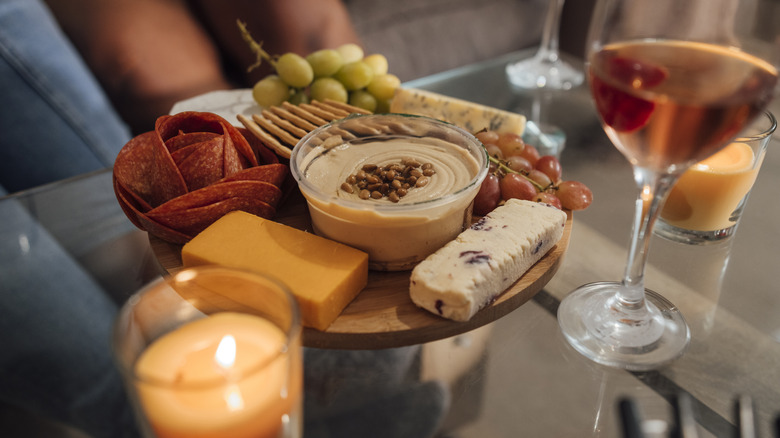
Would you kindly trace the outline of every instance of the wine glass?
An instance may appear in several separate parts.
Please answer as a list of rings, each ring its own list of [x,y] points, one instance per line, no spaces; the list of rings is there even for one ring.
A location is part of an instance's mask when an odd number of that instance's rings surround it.
[[[603,127],[610,139],[631,164],[639,190],[626,269],[622,282],[601,282],[584,285],[570,293],[560,304],[558,312],[559,324],[566,339],[578,351],[597,363],[633,370],[653,369],[682,355],[690,342],[690,331],[679,310],[662,296],[644,288],[644,275],[652,228],[665,197],[679,175],[690,165],[715,153],[765,109],[772,97],[777,81],[778,50],[776,36],[756,33],[755,20],[762,15],[755,0],[598,0],[591,23],[587,46],[587,69],[590,87]],[[777,32],[772,28],[761,31],[766,34]]]
[[[533,57],[511,63],[506,66],[506,73],[510,83],[520,88],[529,89],[544,88],[557,90],[574,88],[583,82],[584,76],[582,72],[565,61],[560,57],[558,44],[560,21],[564,0],[549,0],[549,5],[543,29],[542,38],[539,49]]]

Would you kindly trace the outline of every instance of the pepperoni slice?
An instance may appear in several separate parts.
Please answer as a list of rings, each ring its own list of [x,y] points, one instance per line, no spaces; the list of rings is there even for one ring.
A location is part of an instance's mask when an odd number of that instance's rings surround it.
[[[220,180],[219,182],[238,181],[244,180],[263,181],[270,183],[278,187],[282,187],[286,177],[289,175],[289,168],[285,165],[277,163],[278,164],[271,164],[249,168]]]
[[[169,153],[154,132],[150,132],[138,136],[130,140],[120,151],[115,160],[113,172],[119,184],[153,207],[161,204],[168,200],[181,195],[187,192],[186,184]]]
[[[226,213],[235,210],[242,210],[267,218],[273,217],[288,185],[289,166],[281,163],[276,155],[263,145],[251,140],[238,129],[216,114],[199,112],[185,112],[170,116],[162,116],[155,122],[155,130],[140,135],[130,140],[119,153],[115,162],[113,180],[115,194],[124,212],[134,225],[162,239],[177,243],[184,243]]]
[[[224,200],[233,197],[244,197],[262,199],[268,204],[275,204],[281,196],[281,190],[277,187],[269,183],[261,181],[232,181],[205,187],[196,191],[191,192],[176,198],[158,207],[147,212],[147,216],[154,217],[174,211],[181,211],[200,207]]]

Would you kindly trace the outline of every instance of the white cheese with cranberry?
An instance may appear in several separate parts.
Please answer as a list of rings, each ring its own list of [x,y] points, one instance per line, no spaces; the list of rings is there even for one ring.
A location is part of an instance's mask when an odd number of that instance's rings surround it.
[[[391,103],[390,112],[420,115],[438,119],[454,124],[472,133],[476,133],[484,129],[500,133],[509,132],[522,135],[526,124],[526,116],[459,99],[424,90],[397,88]]]
[[[416,305],[443,317],[458,321],[467,321],[478,311],[492,302],[514,283],[552,248],[556,245],[563,235],[567,214],[560,210],[540,203],[510,199],[460,234],[457,238],[426,258],[413,269],[410,281],[410,297]]]

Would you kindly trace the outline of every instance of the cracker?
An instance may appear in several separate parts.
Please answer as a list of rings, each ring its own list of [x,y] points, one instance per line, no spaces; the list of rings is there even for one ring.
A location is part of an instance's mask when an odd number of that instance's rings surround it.
[[[268,110],[263,110],[261,115],[270,121],[288,132],[297,138],[301,138],[307,134],[311,130],[317,128],[313,126],[311,129],[307,130],[301,128],[292,123],[291,122],[280,117],[274,113]]]
[[[256,115],[253,115],[253,120],[268,133],[274,136],[281,141],[289,145],[294,147],[297,143],[300,138],[296,138],[288,132],[284,130],[269,120],[263,117]]]
[[[259,139],[268,147],[280,156],[289,159],[293,150],[283,145],[275,138],[266,132],[252,120],[249,119],[242,114],[238,114],[237,118],[244,126],[248,130]]]
[[[292,113],[316,125],[317,126],[321,126],[327,124],[329,120],[324,119],[308,111],[301,106],[297,106],[292,104],[288,102],[283,102],[282,107],[286,109]]]

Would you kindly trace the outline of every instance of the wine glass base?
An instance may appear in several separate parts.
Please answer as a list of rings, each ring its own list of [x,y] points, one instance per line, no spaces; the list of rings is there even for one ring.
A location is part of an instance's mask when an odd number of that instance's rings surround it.
[[[640,323],[624,313],[615,310],[616,290],[625,286],[616,282],[599,282],[585,285],[575,290],[562,301],[558,309],[558,321],[565,338],[574,349],[595,362],[605,365],[635,371],[645,371],[659,367],[681,356],[686,350],[690,341],[690,331],[680,311],[671,303],[660,295],[650,290],[645,289],[645,302],[651,318],[645,323]]]
[[[576,87],[583,83],[585,74],[560,58],[553,60],[538,56],[531,58],[511,63],[506,66],[506,72],[508,80],[513,86],[525,89],[539,89],[568,90]]]
[[[550,124],[537,123],[529,119],[526,123],[526,128],[523,134],[523,139],[526,143],[535,145],[541,155],[552,155],[559,159],[565,146],[566,140],[566,133],[560,128]]]

